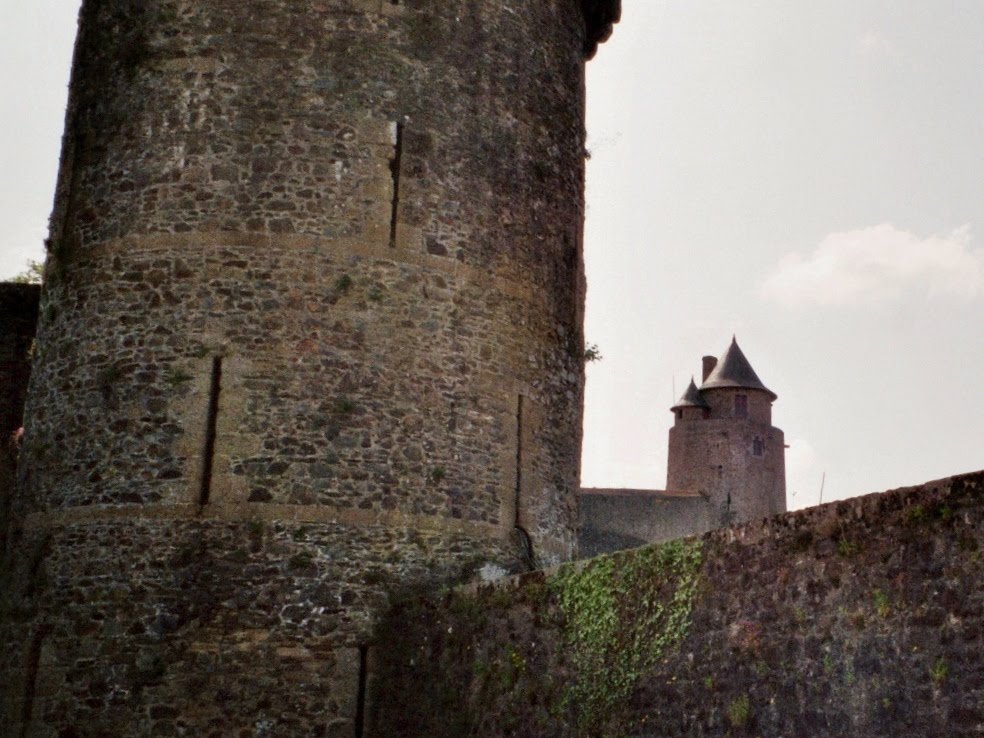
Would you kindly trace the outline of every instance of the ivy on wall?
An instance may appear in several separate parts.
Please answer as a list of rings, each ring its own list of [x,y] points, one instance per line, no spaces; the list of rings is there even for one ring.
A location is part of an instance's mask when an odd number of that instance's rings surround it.
[[[578,717],[578,734],[593,734],[610,719],[616,707],[627,699],[640,678],[659,661],[666,652],[686,635],[698,586],[703,553],[701,540],[685,539],[620,554],[617,558],[606,556],[591,560],[585,566],[567,565],[548,579],[548,586],[555,596],[564,616],[563,636],[573,659],[576,676],[563,698]]]

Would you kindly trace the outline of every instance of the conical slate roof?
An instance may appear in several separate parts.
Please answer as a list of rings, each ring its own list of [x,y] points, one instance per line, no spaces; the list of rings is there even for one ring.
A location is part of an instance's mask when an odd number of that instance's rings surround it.
[[[758,377],[733,337],[731,344],[700,388],[701,391],[718,388],[737,388],[761,390],[769,394],[772,400],[777,399],[777,395],[767,388]]]
[[[689,385],[682,397],[678,401],[670,410],[676,410],[685,407],[696,407],[705,408],[709,407],[703,398],[692,377]]]

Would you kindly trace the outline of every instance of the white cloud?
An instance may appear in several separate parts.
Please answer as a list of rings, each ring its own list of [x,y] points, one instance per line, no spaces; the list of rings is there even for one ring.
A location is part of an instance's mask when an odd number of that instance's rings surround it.
[[[897,48],[895,43],[877,31],[870,30],[860,34],[857,39],[858,46],[862,53],[873,56],[894,56],[897,52]]]
[[[904,297],[973,299],[984,293],[984,250],[971,249],[971,229],[967,224],[947,234],[921,237],[886,224],[862,229],[830,234],[824,238],[813,253],[806,257],[796,253],[785,256],[762,283],[761,296],[785,306],[870,304],[890,302]]]

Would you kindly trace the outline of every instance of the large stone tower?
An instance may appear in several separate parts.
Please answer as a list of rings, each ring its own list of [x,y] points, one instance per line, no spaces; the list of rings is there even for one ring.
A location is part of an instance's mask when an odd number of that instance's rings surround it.
[[[2,723],[15,736],[178,735],[363,735],[372,656],[373,618],[393,589],[570,557],[574,540],[582,396],[584,62],[618,17],[618,0],[210,0],[84,0],[81,14],[17,496],[4,565]]]
[[[776,515],[786,511],[785,480],[785,448],[783,431],[772,426],[771,408],[777,396],[762,383],[734,339],[720,360],[710,356],[703,358],[703,382],[699,390],[693,380],[673,409],[675,420],[669,434],[667,490],[697,492],[707,498],[711,509],[711,527]]]

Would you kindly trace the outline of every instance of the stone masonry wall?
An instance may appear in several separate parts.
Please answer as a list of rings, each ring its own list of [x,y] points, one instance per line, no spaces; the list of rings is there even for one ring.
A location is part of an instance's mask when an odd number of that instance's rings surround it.
[[[508,560],[509,552],[468,535],[367,524],[359,526],[263,518],[136,518],[121,514],[114,519],[28,529],[20,541],[17,565],[5,567],[0,583],[0,737],[115,738],[119,736],[354,736],[360,708],[360,685],[365,679],[359,653],[391,591],[470,579],[487,560]]]
[[[582,489],[579,499],[579,553],[582,558],[589,558],[601,554],[703,533],[717,526],[718,522],[706,499],[697,494],[675,493],[653,490],[611,489]]]
[[[587,30],[575,0],[530,4],[519,14],[503,2],[398,3],[352,0],[304,4],[257,0],[114,2],[83,4],[58,195],[52,222],[52,258],[30,406],[23,481],[24,507],[196,503],[208,474],[217,499],[434,515],[484,524],[506,536],[520,519],[545,562],[573,553],[583,374],[583,54]],[[207,454],[210,414],[217,415],[216,437]]]
[[[835,503],[693,538],[629,551],[438,598],[414,598],[392,611],[374,649],[376,704],[370,736],[386,736],[762,736],[956,738],[984,735],[984,665],[980,658],[984,628],[984,580],[980,577],[984,527],[984,471],[918,486]]]
[[[712,388],[701,391],[702,397],[709,407],[711,417],[716,419],[731,418],[736,419],[735,399],[736,395],[742,395],[746,397],[746,404],[747,418],[751,421],[770,426],[772,422],[772,410],[773,398],[766,392],[753,389],[724,387],[726,388]]]
[[[708,497],[713,526],[749,521],[786,512],[784,435],[782,430],[768,424],[749,419],[712,418],[678,421],[670,428],[667,479],[667,488],[675,490],[686,490],[700,493]],[[765,447],[760,457],[753,454],[755,438],[760,438]]]
[[[574,554],[583,378],[583,279],[584,60],[617,17],[618,1],[385,0],[86,0],[82,5],[16,497],[11,516],[12,545],[0,571],[0,725],[15,736],[360,736],[367,708],[365,643],[393,591],[434,587],[569,558]]]

